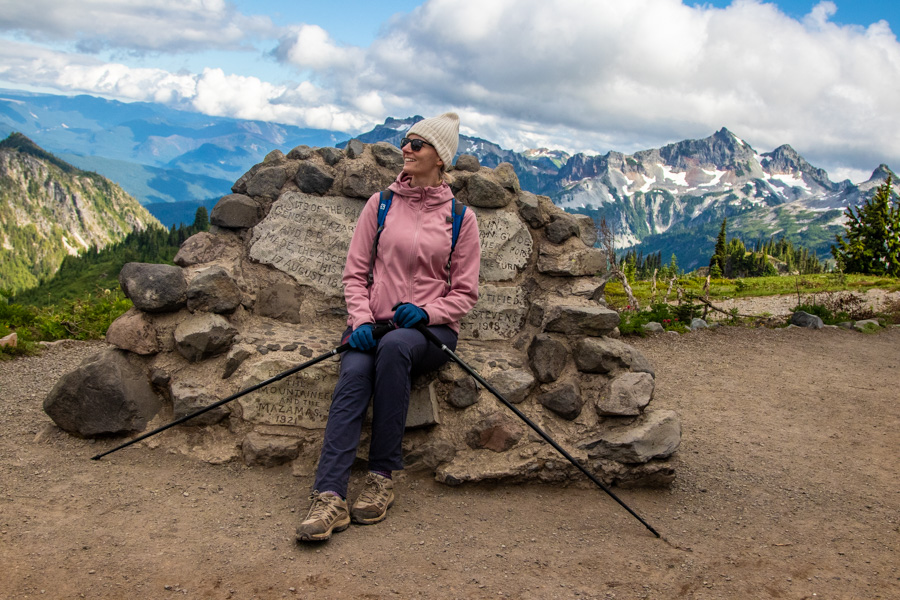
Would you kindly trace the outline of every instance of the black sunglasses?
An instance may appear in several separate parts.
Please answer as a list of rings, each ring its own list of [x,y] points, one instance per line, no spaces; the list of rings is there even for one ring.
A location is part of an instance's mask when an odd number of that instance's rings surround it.
[[[401,149],[408,144],[411,146],[412,151],[417,152],[421,150],[424,145],[428,145],[434,148],[434,145],[424,140],[420,139],[412,139],[407,137],[401,138],[400,147]]]

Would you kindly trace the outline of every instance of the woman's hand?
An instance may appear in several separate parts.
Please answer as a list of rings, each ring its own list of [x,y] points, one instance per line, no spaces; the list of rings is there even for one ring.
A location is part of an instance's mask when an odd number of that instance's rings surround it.
[[[398,307],[394,314],[393,321],[395,325],[404,328],[410,328],[415,326],[421,322],[428,323],[429,318],[426,312],[421,308],[413,304],[405,303]]]
[[[374,349],[376,345],[376,341],[373,335],[373,328],[371,324],[363,324],[355,329],[350,336],[349,341],[350,347],[360,351],[368,351]]]

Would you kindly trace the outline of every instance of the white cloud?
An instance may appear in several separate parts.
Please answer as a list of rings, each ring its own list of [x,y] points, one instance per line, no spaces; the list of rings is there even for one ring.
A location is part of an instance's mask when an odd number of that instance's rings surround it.
[[[784,15],[775,5],[754,0],[737,0],[726,9],[686,6],[678,0],[598,0],[578,3],[564,0],[431,0],[405,17],[393,21],[359,61],[335,61],[316,71],[320,84],[347,99],[378,91],[390,115],[433,114],[451,107],[479,115],[481,136],[510,141],[520,148],[541,137],[550,140],[571,134],[569,148],[632,151],[683,138],[705,137],[724,125],[765,151],[788,142],[813,161],[844,154],[863,167],[874,159],[900,163],[900,113],[896,109],[900,91],[900,45],[884,20],[867,28],[837,25],[827,21],[836,9],[832,2],[821,2],[801,22]],[[278,56],[304,69],[315,69],[313,59],[298,60],[284,50]]]
[[[64,42],[75,42],[80,52],[93,53],[106,49],[123,49],[140,52],[149,51],[178,52],[212,48],[237,48],[246,44],[249,37],[259,34],[274,35],[276,30],[268,17],[247,16],[237,12],[231,3],[220,0],[82,0],[75,2],[52,0],[2,0],[1,5],[0,31],[15,32],[33,41],[57,43]]]
[[[338,44],[322,27],[301,23],[277,31],[268,18],[244,16],[223,0],[85,0],[78,2],[0,0],[3,30],[31,40],[64,40],[84,48],[118,49],[121,53],[245,47],[251,43],[276,45],[270,56],[299,72],[304,83],[275,82],[232,74],[220,64],[192,74],[126,66],[126,59],[107,64],[84,54],[55,52],[16,42],[0,44],[0,77],[11,82],[108,95],[124,99],[159,101],[214,114],[352,131],[366,129],[388,116],[432,115],[453,109],[461,114],[463,131],[518,149],[540,146],[592,152],[632,152],[687,138],[706,137],[724,125],[762,152],[788,142],[811,162],[836,172],[869,172],[881,162],[900,166],[900,110],[900,45],[885,20],[865,27],[836,25],[829,20],[836,12],[834,1],[819,2],[802,20],[792,19],[762,0],[736,0],[726,9],[686,5],[680,0],[429,0],[410,13],[391,18],[368,49]]]

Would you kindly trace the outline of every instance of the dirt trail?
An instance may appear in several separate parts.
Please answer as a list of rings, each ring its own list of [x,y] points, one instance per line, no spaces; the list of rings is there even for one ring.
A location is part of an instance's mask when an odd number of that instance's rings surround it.
[[[900,467],[897,458],[900,448],[900,328],[867,335],[841,330],[775,330],[726,327],[679,336],[670,334],[630,341],[652,360],[657,376],[655,406],[679,411],[685,424],[676,483],[668,490],[616,490],[617,494],[673,543],[661,542],[599,490],[586,486],[469,485],[451,489],[414,473],[398,478],[398,501],[383,524],[351,527],[323,545],[297,547],[292,538],[311,480],[292,476],[289,468],[247,468],[239,464],[211,466],[159,450],[130,448],[97,462],[88,458],[114,443],[79,440],[55,429],[40,409],[42,399],[58,377],[100,347],[99,343],[62,345],[38,357],[0,363],[0,593],[1,598],[522,598],[526,599],[687,598],[900,598]]]

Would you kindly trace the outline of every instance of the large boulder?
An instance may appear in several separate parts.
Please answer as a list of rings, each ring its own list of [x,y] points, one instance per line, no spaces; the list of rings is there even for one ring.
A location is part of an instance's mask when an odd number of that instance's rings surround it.
[[[152,389],[145,371],[130,362],[125,351],[110,348],[88,358],[76,369],[68,373],[58,380],[43,402],[43,410],[61,429],[82,437],[129,433],[142,431],[161,408],[162,402]]]

